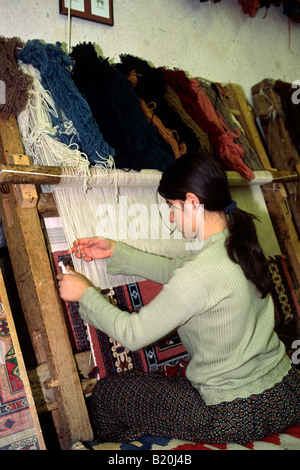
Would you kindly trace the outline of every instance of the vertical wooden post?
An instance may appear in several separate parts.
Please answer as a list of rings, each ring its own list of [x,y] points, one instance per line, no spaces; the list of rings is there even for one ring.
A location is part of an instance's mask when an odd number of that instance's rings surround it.
[[[18,199],[10,184],[0,187],[0,210],[5,234],[13,269],[22,307],[35,350],[38,364],[46,359],[49,367],[59,409],[54,418],[61,448],[69,449],[73,441],[85,441],[93,439],[93,435],[83,394],[64,319],[60,301],[53,275],[40,223],[38,212],[36,208],[21,208]],[[9,154],[24,154],[18,128],[15,118],[11,117],[6,121],[0,119],[0,163],[8,163]]]

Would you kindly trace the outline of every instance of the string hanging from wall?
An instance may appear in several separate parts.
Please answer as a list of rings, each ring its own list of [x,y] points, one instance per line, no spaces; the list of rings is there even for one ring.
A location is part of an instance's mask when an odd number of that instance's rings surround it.
[[[120,64],[110,65],[107,59],[98,57],[93,44],[80,44],[73,49],[71,59],[59,47],[34,41],[29,41],[19,54],[20,58],[24,57],[27,62],[32,61],[40,67],[40,80],[44,88],[48,90],[55,104],[56,113],[50,113],[54,129],[59,140],[82,151],[90,161],[92,151],[88,148],[91,143],[98,145],[95,135],[87,132],[91,124],[96,126],[106,145],[117,149],[115,161],[117,168],[132,168],[138,170],[145,168],[155,168],[163,171],[177,158],[186,151],[201,150],[213,154],[225,165],[226,169],[238,171],[249,179],[253,177],[252,171],[243,160],[245,149],[239,144],[238,140],[242,141],[241,131],[237,128],[228,128],[209,100],[197,79],[188,79],[183,71],[168,71],[162,67],[156,69],[143,60],[129,55],[122,55]],[[100,153],[96,151],[98,158],[97,163],[112,167],[109,157],[101,158]],[[82,125],[81,113],[83,105],[88,108],[87,126]],[[64,110],[68,108],[65,102],[62,106],[62,95],[68,103],[73,101],[67,117]],[[50,78],[46,74],[50,67],[52,71]],[[70,97],[75,88],[76,94],[75,99]],[[49,65],[43,65],[50,56]],[[53,80],[56,75],[64,79]],[[36,49],[40,54],[33,54]],[[78,133],[77,123],[80,127]],[[83,151],[87,147],[88,152]]]

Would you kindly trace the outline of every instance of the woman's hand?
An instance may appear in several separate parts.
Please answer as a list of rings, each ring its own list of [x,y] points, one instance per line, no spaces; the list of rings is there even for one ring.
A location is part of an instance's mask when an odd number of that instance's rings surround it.
[[[92,283],[84,276],[80,274],[70,270],[69,274],[63,274],[61,273],[57,275],[59,290],[61,298],[65,301],[71,301],[75,302],[79,300],[84,290],[89,287],[94,287]]]
[[[69,250],[69,254],[74,253],[77,258],[82,258],[86,261],[91,261],[95,259],[99,259],[111,257],[114,251],[114,248],[117,242],[109,239],[105,239],[97,237],[91,237],[89,238],[81,238],[73,242],[73,247]]]

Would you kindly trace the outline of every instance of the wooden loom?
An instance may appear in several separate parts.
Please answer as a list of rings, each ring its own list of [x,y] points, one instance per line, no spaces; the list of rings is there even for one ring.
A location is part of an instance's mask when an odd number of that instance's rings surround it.
[[[70,344],[61,304],[52,270],[41,224],[41,217],[57,212],[53,201],[49,204],[49,195],[41,194],[35,184],[50,183],[52,178],[39,176],[33,173],[53,174],[60,175],[61,168],[37,168],[28,165],[23,157],[23,148],[15,118],[11,117],[8,121],[0,120],[0,209],[6,238],[21,303],[36,357],[37,367],[30,375],[33,384],[39,383],[46,394],[51,393],[54,402],[48,408],[51,413],[61,449],[69,449],[75,441],[93,441],[93,435],[85,400],[85,390],[90,384],[80,382],[78,371],[82,357],[74,357]],[[228,85],[225,88],[227,92],[228,107],[233,110],[240,121],[252,145],[256,150],[265,169],[270,171],[270,164],[255,125],[251,109],[247,104],[240,86]],[[299,268],[300,255],[299,240],[295,237],[293,225],[287,213],[283,213],[284,218],[276,234],[277,238],[281,236],[280,231],[284,231],[285,237],[289,239],[289,263],[294,271],[294,278],[298,284],[300,279]],[[296,181],[299,175],[295,172],[280,173],[275,171],[267,173],[279,186],[281,177]],[[271,217],[282,209],[282,200],[268,206]],[[33,380],[34,373],[39,376],[39,380]]]

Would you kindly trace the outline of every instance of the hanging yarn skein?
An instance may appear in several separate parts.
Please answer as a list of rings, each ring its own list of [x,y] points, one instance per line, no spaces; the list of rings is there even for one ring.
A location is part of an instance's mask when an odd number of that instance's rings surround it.
[[[157,169],[162,171],[174,162],[174,155],[171,147],[159,134],[156,128],[148,121],[141,108],[139,100],[132,88],[131,84],[125,76],[110,64],[108,60],[98,56],[92,43],[83,43],[73,47],[71,55],[74,65],[72,76],[76,85],[80,91],[87,99],[99,128],[107,142],[115,149],[115,163],[117,168],[130,168],[135,170],[148,169]]]
[[[197,97],[197,102],[207,115],[209,123],[214,125],[216,132],[216,147],[218,154],[230,169],[237,171],[249,180],[254,179],[254,174],[252,170],[246,166],[243,160],[244,153],[244,149],[234,141],[241,135],[239,129],[235,134],[227,128],[224,122],[216,113],[211,103],[201,88],[199,82],[195,77],[189,80],[191,88],[195,93]]]
[[[202,129],[209,135],[210,141],[214,151],[215,156],[219,158],[222,163],[230,170],[237,171],[249,180],[253,179],[254,175],[252,170],[246,165],[243,160],[244,152],[243,148],[234,141],[241,135],[239,129],[235,134],[227,128],[222,119],[218,116],[209,100],[201,88],[198,79],[194,78],[188,79],[184,71],[178,70],[169,70],[161,67],[164,72],[164,76],[166,81],[175,91],[178,95],[185,109]]]
[[[262,170],[263,166],[255,148],[251,144],[246,135],[244,130],[229,108],[224,104],[223,98],[226,94],[226,91],[220,83],[214,83],[202,78],[198,78],[201,87],[210,101],[215,111],[222,119],[225,124],[225,126],[235,134],[237,134],[237,128],[240,132],[240,136],[234,141],[242,147],[244,151],[243,160],[246,165],[253,170]]]
[[[202,145],[202,140],[200,143],[192,128],[188,126],[179,113],[172,108],[166,98],[166,86],[162,71],[154,67],[150,66],[146,60],[127,54],[120,55],[121,63],[113,65],[129,79],[134,72],[137,78],[134,89],[139,98],[143,99],[146,104],[150,107],[152,105],[154,115],[158,117],[166,128],[172,130],[177,137],[179,148],[183,147],[188,151],[197,151]],[[205,145],[205,135],[203,139]],[[208,141],[207,135],[206,140]]]
[[[41,82],[44,88],[50,92],[55,104],[57,111],[57,115],[51,114],[53,126],[57,128],[57,136],[59,140],[67,145],[76,144],[88,157],[91,164],[106,164],[114,155],[114,149],[110,147],[103,137],[95,121],[90,108],[87,102],[83,97],[74,83],[71,76],[71,70],[73,63],[71,59],[62,49],[60,43],[52,44],[45,44],[36,39],[28,41],[23,49],[18,54],[19,59],[25,64],[30,64],[40,72]]]
[[[8,119],[10,115],[16,116],[25,108],[28,97],[28,93],[31,83],[31,78],[22,72],[18,67],[16,58],[18,49],[23,47],[25,45],[17,38],[7,38],[0,36],[0,79],[1,83],[0,96],[0,110],[3,119]]]
[[[51,116],[58,117],[55,104],[49,91],[44,89],[40,80],[40,73],[31,64],[27,65],[19,61],[19,67],[32,81],[32,85],[29,92],[29,97],[25,109],[17,115],[18,124],[24,148],[27,155],[31,157],[34,164],[43,165],[71,167],[77,171],[79,175],[84,175],[86,182],[90,174],[90,167],[88,159],[86,155],[79,151],[76,145],[69,146],[62,142],[57,138],[52,136],[56,135],[56,130],[53,126]]]
[[[179,114],[182,120],[189,128],[193,130],[194,135],[196,136],[199,143],[198,150],[208,154],[212,154],[213,153],[211,145],[207,134],[202,130],[185,110],[183,107],[181,102],[178,96],[172,88],[167,84],[166,85],[165,98],[168,104],[173,110]]]

